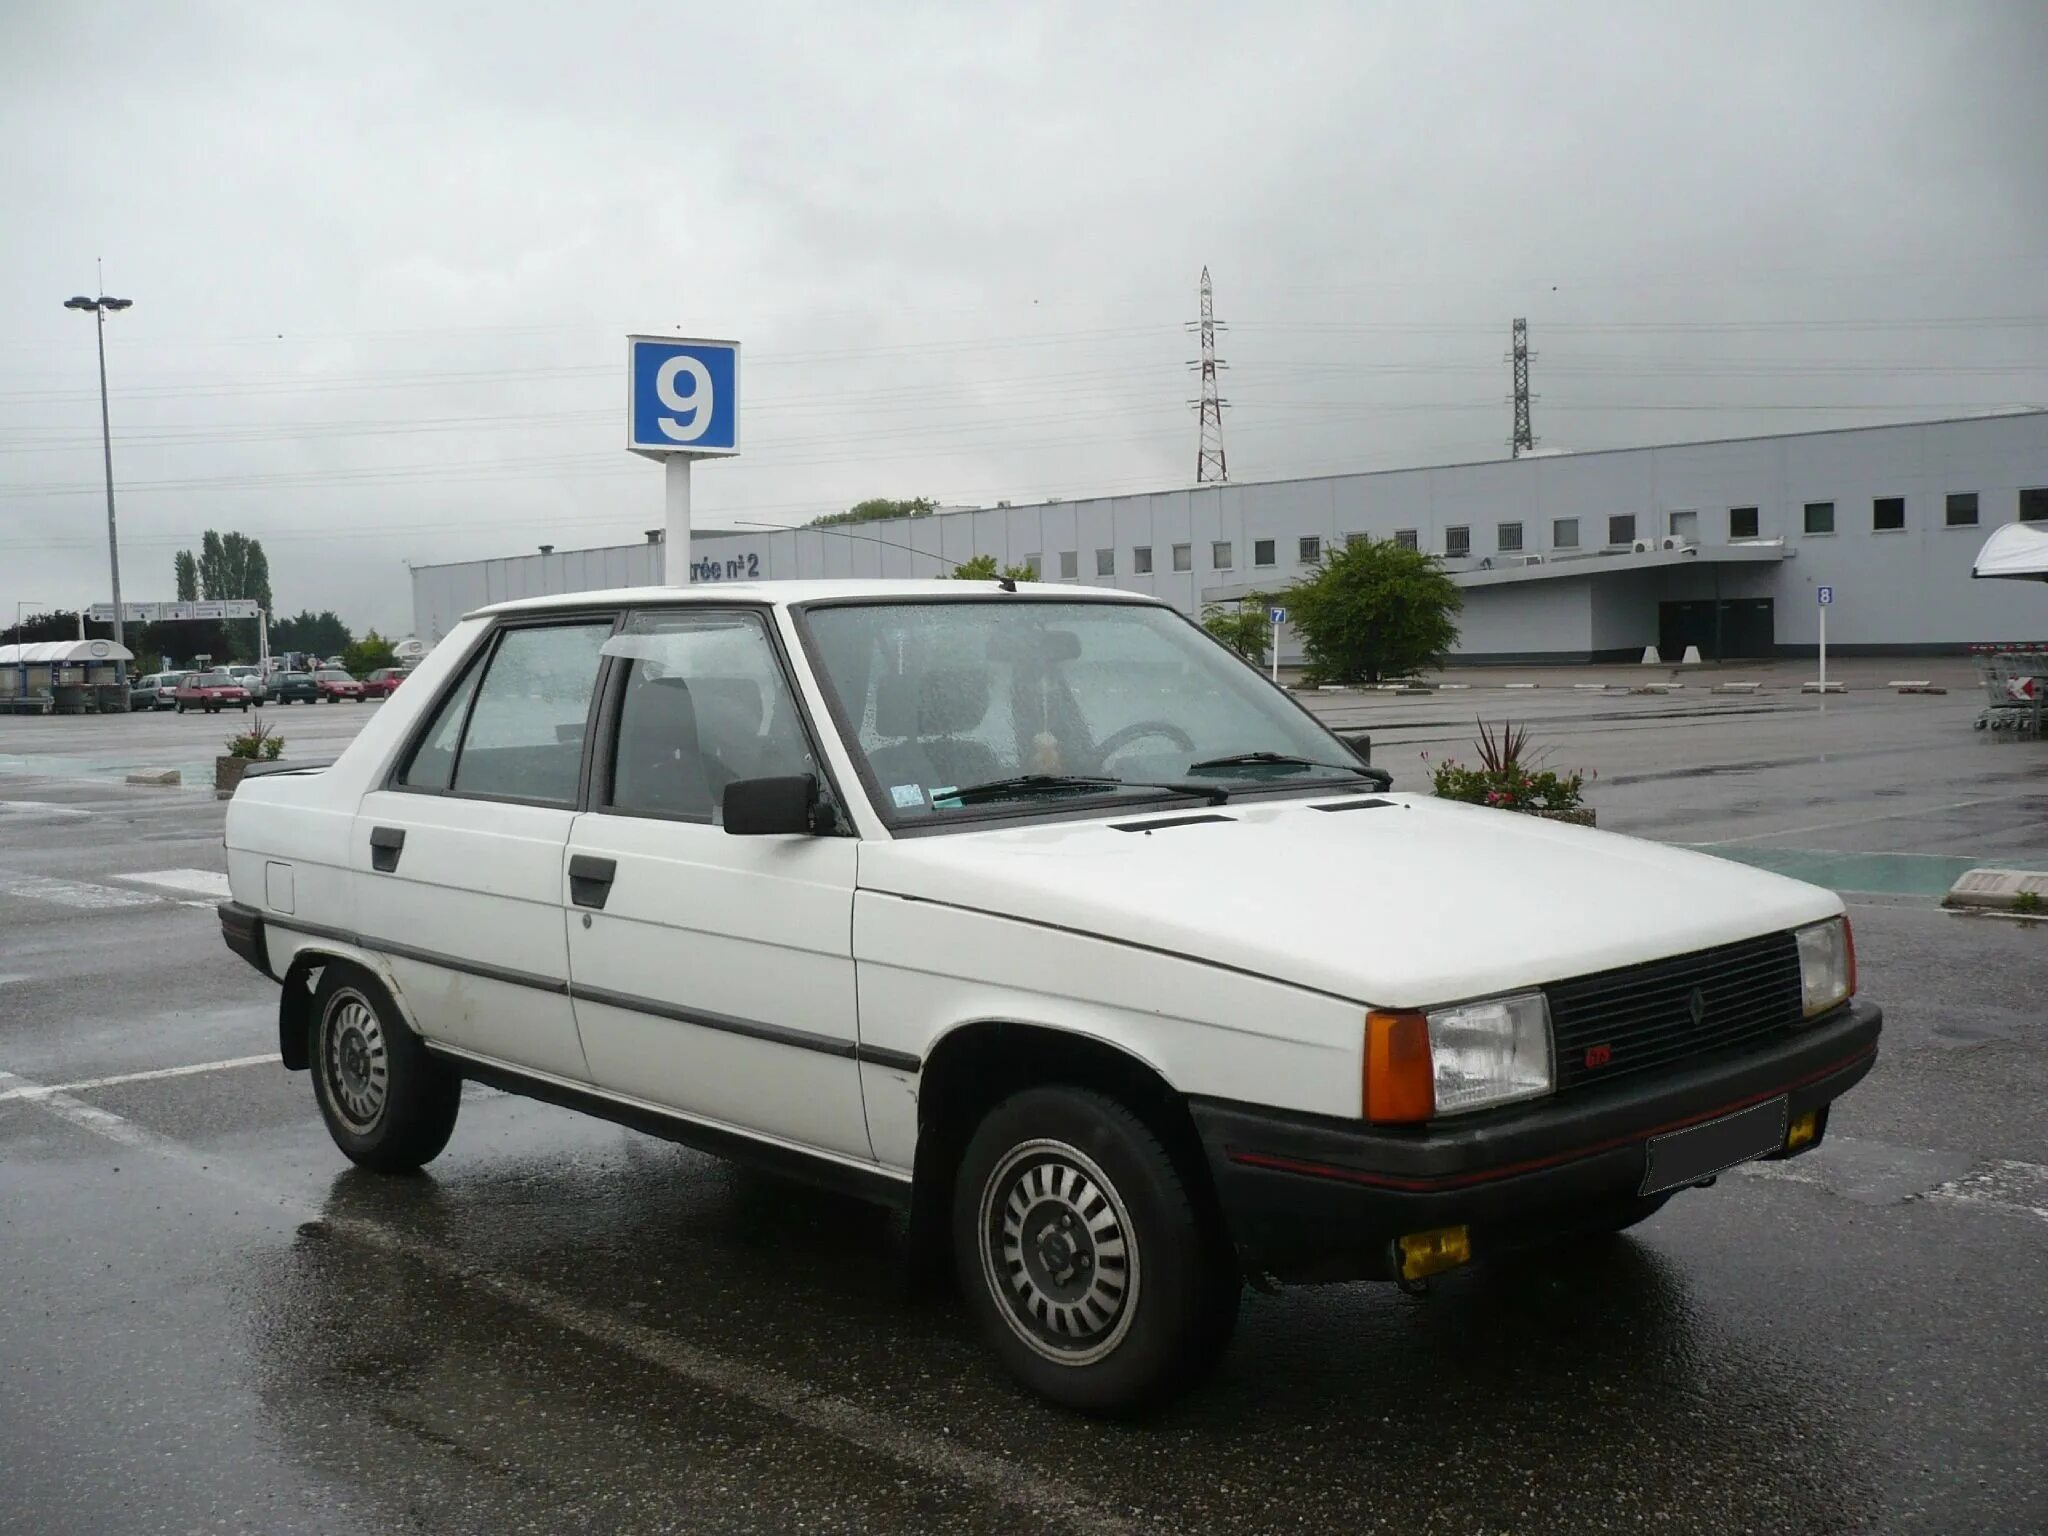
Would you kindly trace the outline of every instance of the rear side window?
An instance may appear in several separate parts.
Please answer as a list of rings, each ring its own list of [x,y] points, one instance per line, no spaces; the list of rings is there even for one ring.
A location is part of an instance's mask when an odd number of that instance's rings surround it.
[[[507,630],[489,660],[473,703],[454,766],[452,792],[572,805],[577,795],[584,738],[603,645],[614,627],[607,621]]]
[[[481,674],[481,665],[473,662],[461,683],[443,700],[426,733],[396,780],[401,786],[445,792],[451,786],[457,745],[470,702]],[[286,681],[300,682],[311,680],[304,674],[291,674]]]

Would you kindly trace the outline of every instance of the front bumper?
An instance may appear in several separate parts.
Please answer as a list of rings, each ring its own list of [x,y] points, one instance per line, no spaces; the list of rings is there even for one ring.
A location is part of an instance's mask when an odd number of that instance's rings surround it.
[[[1883,1014],[1875,1004],[1854,1002],[1766,1048],[1689,1064],[1687,1068],[1417,1128],[1373,1127],[1353,1121],[1275,1111],[1232,1101],[1197,1098],[1190,1105],[1231,1235],[1248,1270],[1290,1278],[1391,1278],[1391,1243],[1402,1235],[1456,1224],[1468,1226],[1475,1258],[1569,1230],[1591,1213],[1622,1209],[1642,1186],[1649,1139],[1785,1095],[1790,1116],[1821,1112],[1860,1080],[1874,1063]]]

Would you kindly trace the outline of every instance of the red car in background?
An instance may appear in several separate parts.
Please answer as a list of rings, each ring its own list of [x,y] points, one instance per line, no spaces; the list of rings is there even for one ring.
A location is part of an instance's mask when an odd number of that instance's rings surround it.
[[[406,673],[400,668],[385,668],[374,671],[364,680],[363,689],[365,696],[379,698],[388,698],[401,684]]]
[[[215,713],[226,707],[235,707],[246,713],[252,701],[248,691],[225,670],[185,673],[178,682],[174,695],[176,712],[181,713],[196,708],[208,713]]]
[[[342,699],[351,699],[361,703],[365,696],[365,686],[345,671],[337,669],[321,669],[312,674],[321,702],[335,702]]]

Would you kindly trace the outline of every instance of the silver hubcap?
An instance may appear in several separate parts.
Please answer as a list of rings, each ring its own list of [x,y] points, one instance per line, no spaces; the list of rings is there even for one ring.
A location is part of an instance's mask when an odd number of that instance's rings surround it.
[[[374,1130],[384,1110],[388,1094],[388,1062],[385,1037],[375,1011],[360,994],[346,989],[338,991],[329,1002],[322,1026],[321,1068],[331,1103],[346,1126],[360,1135]]]
[[[979,1226],[985,1279],[1009,1328],[1038,1354],[1065,1365],[1086,1365],[1106,1357],[1122,1340],[1136,1311],[1140,1278],[1138,1247],[1122,1199],[1097,1164],[1073,1146],[1050,1140],[1036,1140],[1014,1147],[991,1174],[982,1192]]]

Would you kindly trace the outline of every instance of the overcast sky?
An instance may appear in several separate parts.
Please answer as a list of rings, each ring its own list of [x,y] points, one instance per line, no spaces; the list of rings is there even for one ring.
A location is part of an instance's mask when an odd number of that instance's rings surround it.
[[[91,319],[60,308],[106,261],[106,291],[136,301],[107,325],[125,597],[171,597],[172,554],[211,526],[264,539],[280,609],[335,607],[357,627],[410,628],[405,564],[630,540],[661,522],[660,469],[623,451],[623,335],[633,329],[735,337],[745,344],[743,457],[697,471],[698,525],[801,520],[875,494],[975,503],[1175,486],[1193,478],[1189,320],[1206,263],[1223,320],[1231,477],[1242,480],[1505,455],[1508,322],[1530,318],[1542,443],[1584,449],[1945,415],[2048,398],[2048,6],[2037,4],[959,5],[220,3],[0,0],[0,610],[105,600],[107,573]]]

